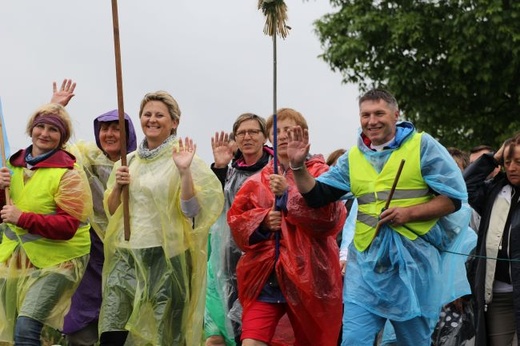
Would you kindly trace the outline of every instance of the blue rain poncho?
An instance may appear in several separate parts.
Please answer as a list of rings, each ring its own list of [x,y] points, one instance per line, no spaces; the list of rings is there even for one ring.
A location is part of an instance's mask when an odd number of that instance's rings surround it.
[[[428,233],[412,241],[399,234],[388,225],[382,225],[379,234],[366,251],[359,252],[352,242],[349,248],[345,280],[344,301],[354,303],[377,315],[396,321],[406,321],[418,316],[424,316],[436,322],[443,305],[471,292],[466,278],[465,263],[467,256],[454,254],[447,251],[467,254],[476,244],[475,234],[469,227],[470,209],[467,204],[467,194],[464,180],[455,162],[443,146],[427,134],[423,134],[421,139],[420,160],[422,176],[427,185],[437,193],[462,201],[461,209],[438,220]],[[358,147],[377,172],[381,171],[392,152],[415,133],[415,129],[410,122],[399,122],[397,126],[396,138],[389,149],[377,152],[370,150],[359,136]],[[331,186],[347,191],[351,190],[350,184],[348,155],[343,155],[330,171],[320,176],[317,180]]]

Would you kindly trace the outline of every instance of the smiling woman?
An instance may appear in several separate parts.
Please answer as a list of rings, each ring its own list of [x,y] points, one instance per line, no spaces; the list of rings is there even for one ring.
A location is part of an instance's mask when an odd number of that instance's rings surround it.
[[[25,345],[40,345],[41,332],[44,324],[61,330],[65,312],[69,309],[71,296],[79,283],[84,272],[90,247],[89,228],[86,220],[92,209],[92,199],[85,175],[75,163],[75,157],[62,149],[72,133],[72,129],[68,113],[61,105],[49,104],[39,108],[30,118],[27,125],[27,134],[32,138],[32,145],[10,156],[8,167],[0,168],[0,189],[10,188],[9,196],[13,203],[4,205],[0,213],[3,223],[4,231],[0,247],[0,341],[13,342]]]
[[[141,103],[139,117],[145,138],[139,145],[136,151],[127,156],[128,166],[122,166],[120,160],[116,163],[108,181],[104,201],[105,209],[110,216],[105,239],[105,261],[103,269],[103,298],[99,319],[100,345],[124,345],[128,336],[137,344],[172,345],[196,345],[201,339],[203,310],[203,290],[207,256],[206,247],[208,230],[222,210],[223,196],[219,182],[206,163],[195,155],[196,146],[190,138],[178,139],[176,134],[181,112],[175,99],[167,92],[160,91],[146,94]],[[123,210],[120,197],[124,186],[129,190],[130,240],[123,237]]]

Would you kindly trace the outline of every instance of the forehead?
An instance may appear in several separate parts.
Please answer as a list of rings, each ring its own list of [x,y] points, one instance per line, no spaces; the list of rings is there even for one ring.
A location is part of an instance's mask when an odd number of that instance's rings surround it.
[[[119,122],[117,121],[111,121],[109,122],[100,122],[100,127],[101,129],[105,129],[110,128],[110,127],[115,128],[119,126]]]
[[[143,108],[143,112],[148,111],[161,112],[168,113],[168,107],[163,102],[155,100],[153,100],[146,103]]]
[[[360,111],[361,113],[366,112],[377,110],[391,110],[391,108],[389,104],[385,101],[382,99],[378,99],[380,100],[366,100],[361,103],[359,107],[360,107]]]
[[[248,119],[243,121],[242,121],[237,128],[237,130],[246,129],[260,129],[260,125],[258,121],[254,119]]]
[[[297,124],[296,120],[295,120],[291,118],[285,118],[281,120],[278,120],[277,123],[277,127],[280,128],[291,126],[296,126]]]

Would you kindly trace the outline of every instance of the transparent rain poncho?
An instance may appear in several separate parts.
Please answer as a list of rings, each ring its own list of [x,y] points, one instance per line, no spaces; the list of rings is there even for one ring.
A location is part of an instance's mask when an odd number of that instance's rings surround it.
[[[401,322],[421,315],[436,321],[443,305],[471,292],[466,277],[465,262],[470,249],[476,245],[475,233],[469,228],[470,209],[467,204],[467,196],[465,184],[459,169],[446,150],[429,135],[423,133],[421,143],[421,172],[426,184],[439,194],[463,201],[461,210],[439,219],[429,232],[412,241],[399,234],[388,225],[382,225],[379,234],[366,251],[359,252],[352,242],[349,248],[345,280],[344,301],[353,302],[380,316]],[[332,169],[317,180],[346,191],[350,191],[349,167],[348,155],[343,155]],[[360,137],[358,147],[379,173],[391,154],[393,149],[376,152],[367,148]],[[401,141],[415,130],[409,122],[398,123],[397,142]]]
[[[29,234],[25,229],[9,224],[3,224],[4,232],[15,232],[18,242],[7,242],[5,233],[1,246],[9,248],[1,253],[10,253],[9,257],[0,261],[0,341],[12,342],[15,322],[18,315],[23,315],[36,319],[53,328],[60,329],[63,324],[63,318],[70,306],[70,298],[81,280],[88,257],[90,242],[88,235],[89,226],[85,222],[92,209],[92,199],[84,173],[77,167],[73,170],[68,170],[62,176],[56,193],[50,201],[35,200],[33,195],[19,189],[12,182],[10,193],[12,201],[23,211],[32,211],[23,207],[35,203],[53,204],[83,222],[76,232],[76,236],[68,241],[39,238],[35,243],[19,241]],[[31,183],[43,188],[38,180],[38,171],[19,167],[11,167],[13,174],[23,174],[28,189]],[[33,248],[37,241],[39,249],[38,253],[49,253],[45,258],[33,255],[32,250],[24,248],[30,243]],[[82,236],[82,241],[75,241]]]
[[[92,194],[93,202],[93,213],[89,219],[89,223],[93,227],[100,239],[104,239],[104,235],[108,222],[108,218],[105,212],[103,204],[104,193],[106,185],[114,164],[93,142],[80,141],[67,147],[67,151],[71,152],[76,157],[78,164],[82,167],[86,174]]]
[[[236,282],[236,263],[243,252],[238,248],[233,239],[226,219],[226,215],[234,199],[235,195],[245,180],[257,172],[229,168],[224,190],[225,200],[225,207],[217,222],[210,228],[211,240],[210,244],[211,252],[208,263],[208,281],[206,297],[205,330],[206,337],[213,335],[222,335],[228,345],[235,345],[235,333],[232,324],[241,325],[242,308],[238,299],[238,290]]]
[[[223,205],[223,196],[220,182],[206,164],[197,156],[190,165],[200,211],[192,220],[182,214],[180,203],[180,175],[172,159],[172,147],[178,145],[177,139],[164,143],[157,156],[143,159],[136,151],[127,157],[131,180],[129,187],[130,240],[125,242],[123,232],[123,208],[121,204],[110,219],[105,238],[105,261],[103,271],[103,302],[100,315],[99,327],[100,331],[128,330],[132,341],[137,345],[199,345],[202,341],[207,255],[207,237],[209,228],[221,213]],[[118,161],[109,179],[105,196],[105,205],[114,185]]]

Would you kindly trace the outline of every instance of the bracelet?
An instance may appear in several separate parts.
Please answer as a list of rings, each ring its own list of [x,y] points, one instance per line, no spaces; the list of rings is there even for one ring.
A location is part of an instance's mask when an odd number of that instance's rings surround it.
[[[302,165],[297,167],[293,167],[289,161],[289,167],[292,171],[296,171],[301,170],[306,166],[303,164]]]

